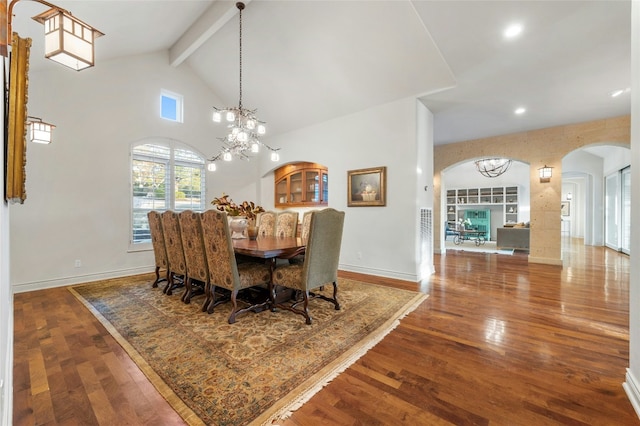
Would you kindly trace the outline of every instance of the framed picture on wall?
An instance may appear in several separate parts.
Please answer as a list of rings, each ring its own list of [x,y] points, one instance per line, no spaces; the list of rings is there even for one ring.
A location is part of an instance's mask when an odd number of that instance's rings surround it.
[[[366,169],[352,170],[347,172],[348,190],[347,194],[349,207],[366,206],[386,206],[386,167],[375,167]]]
[[[562,201],[561,204],[561,215],[564,216],[570,216],[570,202],[568,201]]]

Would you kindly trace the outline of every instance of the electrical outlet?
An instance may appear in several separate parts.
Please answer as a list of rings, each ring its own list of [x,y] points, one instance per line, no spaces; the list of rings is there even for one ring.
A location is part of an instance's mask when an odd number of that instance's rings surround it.
[[[82,263],[80,259],[76,259],[75,262],[74,266],[77,268],[81,267],[82,265]]]
[[[357,252],[357,257],[358,259],[362,259],[362,254],[361,252]]]

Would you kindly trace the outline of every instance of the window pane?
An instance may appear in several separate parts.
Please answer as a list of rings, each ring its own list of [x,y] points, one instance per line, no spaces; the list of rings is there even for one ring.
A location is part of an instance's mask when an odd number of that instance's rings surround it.
[[[176,185],[175,200],[175,206],[176,210],[184,210],[188,209],[197,210],[204,210],[204,205],[203,182],[202,178],[203,174],[203,166],[197,166],[177,165],[175,168],[175,179]]]
[[[166,182],[167,162],[158,162],[134,159],[133,162],[132,180],[133,184],[133,204],[134,208],[157,209],[166,209],[168,204],[167,194],[165,182]]]
[[[161,114],[162,118],[171,120],[176,121],[177,117],[177,102],[175,99],[165,96],[161,96]]]
[[[132,221],[131,240],[133,244],[151,242],[147,217],[147,213],[152,210],[160,211],[171,210],[186,210],[203,211],[205,207],[205,159],[194,152],[187,149],[173,149],[168,146],[149,144],[132,147]]]

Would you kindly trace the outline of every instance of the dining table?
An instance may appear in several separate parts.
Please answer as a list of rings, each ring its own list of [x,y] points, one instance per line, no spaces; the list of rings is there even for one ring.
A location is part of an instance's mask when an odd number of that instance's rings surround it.
[[[255,240],[247,238],[233,239],[233,246],[235,254],[237,254],[256,258],[269,259],[273,261],[278,257],[285,257],[305,247],[305,242],[299,237],[258,236]]]
[[[274,286],[272,278],[273,272],[276,266],[277,257],[289,257],[304,250],[306,243],[302,238],[298,237],[259,236],[255,239],[245,238],[232,239],[235,255],[251,257],[257,259],[262,259],[269,264],[271,272],[268,287],[268,297],[272,311],[276,303],[280,303],[285,300],[292,297],[294,290]]]

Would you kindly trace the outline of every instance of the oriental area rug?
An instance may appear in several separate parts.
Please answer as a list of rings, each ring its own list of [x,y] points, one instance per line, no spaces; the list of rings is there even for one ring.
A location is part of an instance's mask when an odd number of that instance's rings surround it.
[[[231,303],[220,304],[210,316],[200,311],[203,296],[194,297],[188,305],[180,301],[181,290],[169,297],[150,285],[151,274],[93,282],[71,287],[70,291],[89,308],[126,351],[164,397],[188,424],[224,425],[271,424],[287,416],[376,344],[399,323],[400,319],[415,309],[428,295],[340,278],[338,297],[342,310],[336,311],[331,303],[318,299],[309,302],[309,310],[314,322],[307,326],[303,317],[284,310],[251,312],[238,316],[235,324],[227,324]]]

